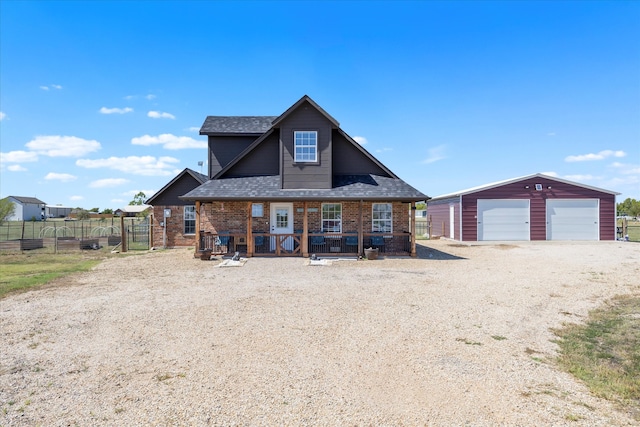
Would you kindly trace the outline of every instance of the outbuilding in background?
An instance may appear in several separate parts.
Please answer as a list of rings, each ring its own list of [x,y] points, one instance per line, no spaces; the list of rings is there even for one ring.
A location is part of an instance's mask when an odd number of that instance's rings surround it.
[[[532,175],[501,181],[435,197],[427,201],[427,212],[432,225],[432,237],[444,237],[462,241],[517,241],[540,240],[616,240],[616,197],[619,193],[537,173]]]

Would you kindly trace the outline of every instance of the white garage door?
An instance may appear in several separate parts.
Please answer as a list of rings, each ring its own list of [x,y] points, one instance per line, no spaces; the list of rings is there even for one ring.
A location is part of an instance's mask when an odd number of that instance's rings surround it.
[[[523,200],[521,199],[478,199],[477,211],[478,240],[505,240],[510,241],[530,239],[530,204],[528,199]]]
[[[549,199],[546,203],[546,236],[547,240],[599,240],[599,199]]]

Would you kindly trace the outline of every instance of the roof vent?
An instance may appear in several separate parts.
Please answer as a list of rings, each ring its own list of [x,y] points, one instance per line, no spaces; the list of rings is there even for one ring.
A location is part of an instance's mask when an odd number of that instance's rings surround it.
[[[536,191],[542,191],[543,187],[542,184],[535,184],[535,187]]]

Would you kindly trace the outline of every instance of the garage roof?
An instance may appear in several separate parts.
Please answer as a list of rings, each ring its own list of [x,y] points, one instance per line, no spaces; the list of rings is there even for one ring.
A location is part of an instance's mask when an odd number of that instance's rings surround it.
[[[451,193],[440,195],[431,199],[430,202],[474,193],[502,186],[508,184],[524,180],[536,178],[543,178],[580,187],[609,194],[617,195],[622,194],[617,192],[591,186],[547,175],[540,173],[509,179],[491,183]]]

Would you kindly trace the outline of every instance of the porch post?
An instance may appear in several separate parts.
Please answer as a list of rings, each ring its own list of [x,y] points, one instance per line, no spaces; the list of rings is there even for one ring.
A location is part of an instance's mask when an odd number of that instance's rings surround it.
[[[247,232],[246,236],[247,242],[247,256],[252,257],[253,255],[254,245],[252,233],[252,203],[250,200],[247,205]]]
[[[303,231],[301,239],[302,239],[301,245],[302,249],[302,253],[303,257],[309,257],[308,248],[308,202],[304,200],[303,205]]]
[[[416,235],[415,237],[416,229],[416,215],[415,217],[416,210],[416,206],[415,201],[411,201],[411,227],[410,231],[411,253],[411,257],[415,257],[417,256],[416,249]]]
[[[201,216],[200,218],[201,203],[200,201],[196,201],[195,207],[196,217],[195,229],[196,239],[196,244],[195,246],[196,250],[196,254],[200,249],[200,224]],[[165,220],[166,222],[166,217]],[[166,228],[166,223],[165,226]]]
[[[363,200],[360,200],[359,205],[359,210],[358,231],[358,256],[362,255],[364,251],[363,244]]]

